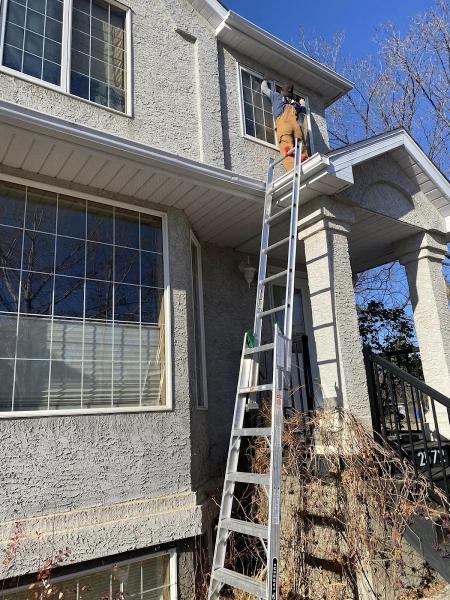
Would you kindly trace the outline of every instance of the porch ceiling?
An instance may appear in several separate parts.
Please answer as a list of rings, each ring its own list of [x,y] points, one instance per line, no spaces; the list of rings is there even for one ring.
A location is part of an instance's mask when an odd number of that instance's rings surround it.
[[[353,272],[359,272],[397,259],[393,250],[394,244],[421,230],[419,228],[391,218],[359,208],[355,208],[355,222],[352,226],[349,236],[349,252]],[[250,255],[259,253],[259,235],[240,245],[237,249]],[[272,227],[272,240],[276,241],[285,237],[286,227],[286,222]],[[300,268],[304,268],[305,264],[303,245],[300,241],[297,247],[297,263]],[[285,256],[282,248],[271,252],[272,261],[281,263]]]

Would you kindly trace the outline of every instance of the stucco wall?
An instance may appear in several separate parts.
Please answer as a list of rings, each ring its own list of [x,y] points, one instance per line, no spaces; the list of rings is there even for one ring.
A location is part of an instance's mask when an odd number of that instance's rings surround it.
[[[400,221],[428,230],[446,231],[444,218],[415,183],[400,169],[397,163],[385,155],[356,166],[353,170],[354,178],[354,184],[349,188],[340,194],[340,196],[363,208],[379,213]]]
[[[242,137],[236,60],[264,74],[265,67],[218,44],[212,28],[193,8],[186,0],[127,0],[132,12],[133,72],[133,116],[129,117],[46,87],[0,72],[0,98],[32,109],[114,134],[217,166],[230,168],[240,173],[264,179],[268,157],[274,155],[274,150]],[[327,133],[322,99],[306,88],[305,93],[309,99],[315,151],[327,151]],[[301,82],[296,82],[301,90]]]

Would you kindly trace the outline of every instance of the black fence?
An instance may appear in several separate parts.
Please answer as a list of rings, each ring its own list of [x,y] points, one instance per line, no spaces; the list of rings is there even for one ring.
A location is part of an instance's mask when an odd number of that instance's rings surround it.
[[[383,441],[395,450],[401,457],[410,459],[417,474],[423,474],[429,481],[432,491],[437,487],[443,490],[450,501],[450,439],[446,438],[441,430],[450,424],[450,398],[433,389],[417,378],[380,356],[365,349],[365,360],[371,407],[373,427]]]

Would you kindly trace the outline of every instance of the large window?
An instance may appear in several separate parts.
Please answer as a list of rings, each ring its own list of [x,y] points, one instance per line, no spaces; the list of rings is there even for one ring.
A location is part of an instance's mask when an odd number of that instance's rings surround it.
[[[40,590],[41,585],[35,584],[31,593],[30,586],[5,589],[0,592],[0,600],[28,600],[32,598],[38,600],[57,600],[62,597],[66,600],[175,600],[177,596],[176,565],[176,555],[174,551],[149,557],[137,559],[74,574],[64,577],[51,577],[49,588]]]
[[[128,12],[116,4],[102,0],[7,0],[3,5],[2,66],[7,69],[41,81],[77,96],[121,112],[128,111],[127,83],[129,76],[127,65],[127,46],[129,34]]]
[[[0,381],[0,412],[141,408],[166,405],[165,324],[164,299],[166,280],[163,257],[165,242],[162,217],[14,184],[0,183]]]
[[[252,138],[273,146],[276,146],[276,133],[275,126],[270,99],[262,93],[261,89],[262,77],[256,73],[239,66],[243,130],[245,136]],[[294,98],[301,105],[301,112],[299,116],[303,130],[307,137],[307,143],[310,156],[311,155],[307,101],[305,97],[295,92]],[[280,91],[280,86],[277,84],[277,90]]]

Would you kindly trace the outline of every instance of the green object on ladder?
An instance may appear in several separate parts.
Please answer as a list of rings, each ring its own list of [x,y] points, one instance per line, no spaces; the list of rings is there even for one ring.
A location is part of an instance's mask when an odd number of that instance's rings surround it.
[[[255,338],[253,332],[249,330],[249,331],[246,332],[246,344],[247,348],[254,348],[255,346]]]

